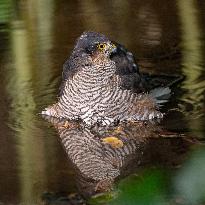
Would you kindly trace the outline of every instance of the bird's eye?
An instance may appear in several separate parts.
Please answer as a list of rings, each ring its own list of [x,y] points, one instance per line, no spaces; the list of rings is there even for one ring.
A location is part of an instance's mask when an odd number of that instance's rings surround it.
[[[102,51],[103,50],[105,49],[106,45],[105,43],[99,43],[97,47],[98,47],[98,49]]]

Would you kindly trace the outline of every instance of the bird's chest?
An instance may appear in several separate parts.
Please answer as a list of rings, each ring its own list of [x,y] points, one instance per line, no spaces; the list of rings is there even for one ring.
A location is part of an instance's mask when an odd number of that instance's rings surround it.
[[[109,124],[113,121],[112,117],[109,117],[111,108],[115,107],[116,105],[116,99],[119,100],[117,97],[116,87],[119,85],[111,83],[110,82],[109,80],[105,81],[106,80],[101,78],[93,79],[95,78],[90,79],[82,78],[80,75],[80,78],[74,78],[72,82],[71,80],[69,83],[67,95],[69,95],[68,99],[69,99],[70,104],[69,106],[70,110],[73,110],[72,114],[73,113],[78,116],[85,121],[86,121],[87,124],[91,124],[100,121],[105,121],[105,120],[109,121],[108,125]]]
[[[68,87],[69,91],[68,94],[69,94],[71,98],[78,100],[80,103],[87,104],[91,104],[102,99],[107,91],[108,90],[110,89],[109,80],[109,79],[102,78],[104,77],[99,75],[98,75],[94,77],[92,76],[86,75],[83,73],[79,73],[70,81],[69,82]]]
[[[104,111],[108,102],[107,96],[110,91],[109,89],[105,87],[103,88],[99,86],[95,85],[95,86],[86,87],[86,89],[80,88],[78,90],[73,97],[74,98],[79,102],[78,108],[83,107],[84,107],[88,109],[88,110],[92,110],[92,112],[97,112]]]
[[[74,106],[79,109],[79,112],[83,107],[83,110],[87,110],[86,109],[93,112],[99,111],[103,109],[103,105],[106,104],[105,99],[108,92],[110,92],[109,86],[101,84],[101,82],[97,83],[99,82],[87,81],[89,82],[83,81],[84,80],[78,81],[77,80],[70,83],[68,93],[70,98],[72,102],[71,101],[72,106]]]

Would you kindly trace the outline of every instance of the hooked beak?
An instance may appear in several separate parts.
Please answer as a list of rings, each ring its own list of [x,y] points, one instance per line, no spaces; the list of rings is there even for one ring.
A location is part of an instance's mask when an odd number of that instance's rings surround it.
[[[107,42],[107,47],[105,51],[106,55],[110,57],[111,56],[117,51],[117,48],[115,44],[111,42],[109,42],[108,44]]]
[[[116,52],[117,48],[115,44],[111,42],[110,45],[110,52],[111,54]]]

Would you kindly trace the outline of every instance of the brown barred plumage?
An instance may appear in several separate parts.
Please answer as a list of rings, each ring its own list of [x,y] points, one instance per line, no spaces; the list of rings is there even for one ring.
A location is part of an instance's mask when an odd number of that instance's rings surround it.
[[[163,114],[158,109],[158,103],[164,102],[164,100],[158,102],[157,98],[163,95],[169,95],[171,89],[167,88],[161,88],[154,94],[135,93],[132,89],[128,89],[125,85],[124,79],[119,71],[118,65],[116,60],[114,61],[111,57],[112,54],[116,49],[112,42],[106,37],[104,35],[92,32],[86,32],[78,40],[71,56],[67,63],[69,68],[67,70],[61,86],[61,91],[58,102],[52,106],[45,109],[42,113],[43,114],[60,118],[65,118],[73,120],[78,119],[83,120],[86,124],[91,125],[98,123],[105,125],[109,125],[117,121],[125,121],[148,120],[155,118],[162,118]],[[128,52],[127,57],[127,63],[132,56]]]

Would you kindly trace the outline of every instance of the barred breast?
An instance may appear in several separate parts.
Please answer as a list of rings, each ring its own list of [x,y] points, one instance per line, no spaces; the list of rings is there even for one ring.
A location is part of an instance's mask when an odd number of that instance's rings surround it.
[[[162,113],[156,110],[156,103],[154,99],[147,94],[139,94],[133,93],[129,90],[125,90],[120,88],[120,79],[116,77],[115,79],[109,78],[104,77],[104,73],[100,72],[96,72],[91,74],[83,70],[77,73],[73,78],[66,82],[65,87],[63,93],[60,98],[58,103],[53,107],[51,109],[47,109],[43,114],[71,119],[82,119],[86,124],[91,125],[98,123],[105,125],[109,125],[116,121],[137,120],[147,120],[152,119],[156,117],[160,119],[163,115]]]
[[[148,94],[141,94],[133,93],[131,90],[121,89],[121,78],[117,75],[115,75],[116,69],[115,62],[109,60],[103,61],[100,59],[102,63],[96,63],[96,65],[90,66],[88,65],[83,67],[68,80],[66,82],[62,94],[59,99],[58,103],[42,112],[42,114],[63,118],[72,119],[70,120],[80,119],[89,125],[93,125],[97,123],[104,125],[110,125],[114,122],[119,121],[149,120],[155,118],[162,118],[163,114],[157,110],[157,102],[154,97]]]

